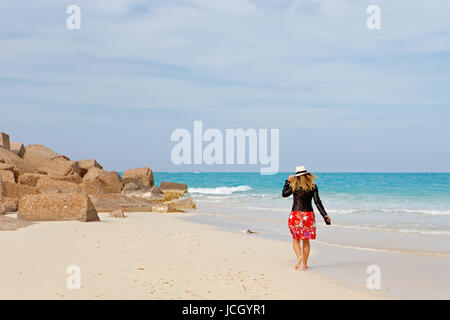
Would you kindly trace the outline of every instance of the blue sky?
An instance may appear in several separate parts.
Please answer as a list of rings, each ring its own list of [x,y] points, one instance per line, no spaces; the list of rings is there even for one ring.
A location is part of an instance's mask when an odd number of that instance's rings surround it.
[[[174,144],[170,139],[171,132],[178,128],[193,129],[193,120],[202,120],[205,128],[231,128],[280,129],[280,169],[287,172],[297,165],[305,164],[315,171],[450,171],[450,125],[450,3],[445,0],[424,1],[286,0],[153,0],[6,1],[0,0],[0,130],[10,134],[12,140],[27,144],[42,143],[73,159],[96,158],[109,170],[120,170],[147,165],[157,171],[196,170],[259,170],[259,166],[176,166],[171,163],[170,152]],[[81,30],[70,31],[66,27],[66,9],[71,3],[81,7]],[[371,3],[381,7],[381,30],[368,30],[366,9]]]

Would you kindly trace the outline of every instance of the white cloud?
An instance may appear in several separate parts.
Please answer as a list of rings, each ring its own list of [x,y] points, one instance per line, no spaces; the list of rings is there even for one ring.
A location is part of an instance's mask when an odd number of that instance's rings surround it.
[[[99,1],[78,1],[82,11],[82,31],[65,30],[65,7],[69,2],[42,1],[28,4],[28,12],[23,14],[21,2],[1,2],[0,60],[2,78],[21,78],[54,85],[5,83],[11,100],[23,97],[41,99],[50,97],[55,100],[108,105],[119,107],[195,108],[218,107],[230,101],[283,100],[287,98],[303,103],[313,101],[326,104],[359,103],[394,103],[411,104],[441,102],[448,98],[447,94],[429,90],[437,81],[449,83],[449,78],[405,60],[418,57],[426,60],[426,55],[450,51],[450,22],[445,13],[450,7],[447,1],[436,1],[432,7],[424,1],[377,1],[382,10],[382,31],[370,31],[365,28],[366,8],[372,2],[344,0],[328,1],[322,0],[268,1],[232,0],[139,1],[135,0]],[[403,61],[402,69],[396,62],[397,58]]]

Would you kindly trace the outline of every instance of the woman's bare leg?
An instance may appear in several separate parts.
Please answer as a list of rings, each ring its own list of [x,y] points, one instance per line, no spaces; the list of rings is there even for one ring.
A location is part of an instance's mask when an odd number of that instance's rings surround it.
[[[293,239],[293,248],[295,253],[297,257],[297,261],[295,265],[295,269],[298,269],[300,266],[302,260],[301,247],[300,240]]]
[[[309,239],[304,239],[303,241],[302,239],[303,245],[303,264],[302,269],[305,270],[308,268],[307,264],[310,251],[310,244]]]

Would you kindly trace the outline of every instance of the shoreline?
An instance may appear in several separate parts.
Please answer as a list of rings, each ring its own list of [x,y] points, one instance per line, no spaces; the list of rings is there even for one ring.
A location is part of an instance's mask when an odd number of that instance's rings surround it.
[[[294,260],[290,245],[284,242],[219,230],[212,226],[203,225],[190,220],[202,212],[176,214],[154,213],[128,213],[125,219],[111,218],[101,212],[101,222],[54,222],[36,223],[23,229],[0,232],[0,245],[5,256],[0,263],[2,271],[0,294],[0,299],[378,299],[383,298],[379,293],[365,289],[348,288],[335,279],[309,271],[305,272],[293,270]],[[68,275],[66,270],[69,265],[79,265],[81,272],[81,290],[70,290],[65,286]],[[311,262],[317,257],[318,251],[312,246]]]
[[[365,288],[368,275],[367,268],[373,265],[380,266],[382,282],[381,290],[374,290],[385,298],[392,299],[449,299],[448,288],[450,284],[450,276],[447,271],[450,267],[450,259],[445,251],[442,256],[437,252],[424,251],[425,254],[415,252],[411,250],[403,250],[376,248],[367,248],[350,245],[346,245],[344,239],[356,236],[352,241],[361,244],[371,243],[375,240],[380,243],[397,239],[398,242],[411,240],[398,235],[391,234],[392,239],[386,238],[384,233],[379,234],[362,232],[350,233],[346,229],[336,230],[329,229],[322,225],[318,225],[318,239],[313,241],[311,247],[317,254],[310,257],[310,262],[316,264],[310,271],[339,281],[347,288],[355,289]],[[247,228],[261,232],[252,236],[278,241],[291,250],[291,238],[287,231],[281,235],[265,229],[261,229],[255,225],[253,220],[235,220],[225,219],[224,214],[220,217],[210,214],[204,215],[200,214],[190,217],[190,221],[212,226],[225,231],[243,234]],[[200,213],[205,208],[199,207]],[[293,255],[290,251],[286,254]],[[339,243],[334,243],[337,239]]]
[[[450,258],[450,251],[446,244],[450,237],[446,234],[433,234],[429,233],[425,234],[414,232],[405,232],[401,230],[391,230],[372,228],[364,228],[357,226],[347,226],[340,224],[340,215],[333,215],[333,223],[331,227],[327,227],[316,214],[317,227],[322,230],[318,238],[317,242],[348,248],[385,252],[418,254],[426,256],[437,256]],[[218,221],[226,221],[237,226],[253,228],[264,231],[263,234],[270,238],[280,239],[284,239],[287,229],[287,218],[289,210],[285,209],[275,208],[263,210],[264,213],[270,213],[270,215],[265,215],[257,216],[258,210],[248,210],[242,207],[229,206],[215,202],[205,200],[201,200],[194,198],[199,207],[211,221],[212,226],[218,224]]]
[[[450,254],[444,252],[440,252],[436,251],[437,252],[423,251],[418,250],[398,249],[400,250],[393,249],[377,248],[357,246],[345,245],[332,243],[318,240],[317,242],[320,243],[330,246],[332,246],[349,249],[356,250],[367,251],[380,252],[389,253],[408,254],[412,254],[422,256],[430,256],[435,257],[450,258]]]

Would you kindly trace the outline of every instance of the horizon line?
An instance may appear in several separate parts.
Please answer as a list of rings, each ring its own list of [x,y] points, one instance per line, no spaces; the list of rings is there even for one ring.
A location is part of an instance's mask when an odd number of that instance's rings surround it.
[[[404,174],[411,173],[422,173],[426,174],[431,173],[450,173],[450,171],[315,171],[309,173],[406,173]],[[195,174],[202,173],[261,173],[258,171],[162,171],[152,170],[153,172],[166,173],[197,173]],[[274,175],[280,173],[294,173],[291,171],[280,171],[272,175]],[[124,171],[120,171],[118,172],[122,172]]]

